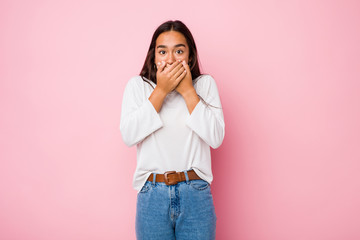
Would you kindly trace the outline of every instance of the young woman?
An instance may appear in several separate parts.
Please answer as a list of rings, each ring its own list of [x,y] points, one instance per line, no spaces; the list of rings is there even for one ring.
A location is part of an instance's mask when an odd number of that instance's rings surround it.
[[[196,46],[192,35],[188,28],[180,21],[167,21],[159,26],[154,32],[144,65],[139,76],[132,77],[126,85],[123,97],[120,125],[120,130],[125,144],[129,146],[137,145],[137,165],[133,180],[133,187],[138,191],[137,195],[136,218],[135,226],[137,239],[167,240],[198,239],[210,240],[215,239],[216,217],[210,185],[213,179],[211,164],[210,147],[215,148],[219,147],[223,140],[225,132],[224,119],[220,99],[215,81],[211,75],[200,73]]]

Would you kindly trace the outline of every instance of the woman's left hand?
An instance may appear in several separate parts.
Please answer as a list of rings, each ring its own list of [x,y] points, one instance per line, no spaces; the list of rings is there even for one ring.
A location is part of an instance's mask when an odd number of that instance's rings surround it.
[[[187,61],[183,60],[182,63],[186,71],[186,74],[184,78],[183,78],[175,89],[175,90],[183,96],[188,92],[190,91],[194,91],[195,90],[193,86],[191,72],[189,66],[186,62]]]

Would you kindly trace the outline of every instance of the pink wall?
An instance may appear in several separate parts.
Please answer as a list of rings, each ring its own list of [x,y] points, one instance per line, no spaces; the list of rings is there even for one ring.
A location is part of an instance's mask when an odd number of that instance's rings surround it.
[[[7,1],[0,2],[0,160],[0,240],[95,240],[136,239],[134,230],[136,191],[132,189],[131,183],[136,161],[134,148],[128,148],[122,142],[119,127],[122,93],[126,82],[140,71],[154,30],[160,24],[169,19],[180,19],[191,29],[197,43],[203,72],[212,74],[217,82],[223,103],[226,126],[226,135],[223,145],[213,152],[213,193],[218,220],[217,239],[236,240],[360,240],[360,147],[360,5],[359,1],[210,1],[127,1]]]

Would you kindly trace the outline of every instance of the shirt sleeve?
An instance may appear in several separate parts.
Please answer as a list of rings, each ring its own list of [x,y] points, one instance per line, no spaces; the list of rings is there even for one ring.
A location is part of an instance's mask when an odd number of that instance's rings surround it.
[[[220,99],[216,83],[211,75],[207,75],[201,78],[196,89],[197,93],[201,96],[206,103],[201,100],[197,104],[192,112],[186,122],[187,126],[193,131],[204,141],[210,146],[215,149],[219,147],[222,143],[224,138],[225,132],[225,126],[223,113]]]
[[[134,76],[127,84],[124,91],[122,105],[120,124],[120,129],[123,141],[129,147],[139,143],[151,134],[163,126],[163,124],[158,113],[148,98],[144,94],[143,80],[135,77]]]

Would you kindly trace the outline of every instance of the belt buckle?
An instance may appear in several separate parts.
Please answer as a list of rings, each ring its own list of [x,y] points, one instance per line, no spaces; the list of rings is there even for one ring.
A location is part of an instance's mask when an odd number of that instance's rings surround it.
[[[164,173],[165,180],[165,184],[168,185],[173,185],[178,183],[180,179],[180,172],[172,171],[168,171]],[[171,174],[176,174],[178,176],[178,180],[176,179],[172,181],[169,181],[168,175],[170,175]]]

